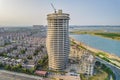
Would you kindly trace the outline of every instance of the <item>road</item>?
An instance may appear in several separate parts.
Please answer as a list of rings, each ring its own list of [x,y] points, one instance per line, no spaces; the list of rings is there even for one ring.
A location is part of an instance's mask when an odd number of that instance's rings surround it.
[[[100,61],[100,62],[105,64],[110,68],[111,68],[114,74],[115,74],[116,80],[120,80],[120,68],[106,61],[101,59],[102,58],[96,57],[96,60]]]
[[[41,77],[30,75],[22,73],[13,72],[5,70],[0,70],[0,80],[43,80],[43,78]]]

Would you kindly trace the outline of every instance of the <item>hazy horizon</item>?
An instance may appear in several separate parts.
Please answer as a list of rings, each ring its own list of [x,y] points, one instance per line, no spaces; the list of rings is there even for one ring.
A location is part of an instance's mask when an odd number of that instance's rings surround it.
[[[72,24],[68,26],[74,26],[78,27],[79,26],[79,27],[83,26],[87,27],[88,26],[93,27],[97,26],[96,27],[100,26],[103,27],[120,27],[120,25],[77,25]],[[0,27],[33,27],[33,25],[40,25],[47,26],[47,24],[43,25],[44,24],[35,24],[31,25],[0,25]]]
[[[70,25],[115,25],[119,26],[120,24],[120,0],[81,0],[77,1],[65,0],[57,0],[53,1],[45,0],[0,0],[0,26],[24,26],[41,25],[46,25],[47,23],[47,19],[46,21],[47,16],[46,15],[50,13],[54,12],[50,4],[53,3],[56,9],[62,9],[63,11],[64,12],[70,14]]]

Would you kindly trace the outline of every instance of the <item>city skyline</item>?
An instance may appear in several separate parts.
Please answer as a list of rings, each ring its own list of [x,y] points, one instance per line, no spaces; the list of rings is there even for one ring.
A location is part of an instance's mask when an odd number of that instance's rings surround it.
[[[69,1],[69,5],[68,2],[68,0],[63,0],[61,1],[57,0],[53,1],[43,0],[0,0],[0,11],[1,9],[0,16],[0,25],[3,26],[27,26],[37,24],[39,25],[40,24],[46,25],[47,24],[46,17],[47,13],[51,12],[52,11],[54,12],[50,4],[53,3],[56,9],[60,9],[64,10],[65,13],[70,13],[71,18],[70,25],[120,25],[120,15],[119,17],[120,12],[119,7],[120,9],[120,1],[116,0],[109,0],[111,1],[105,0],[99,0],[101,1],[95,0],[87,0],[73,1]]]

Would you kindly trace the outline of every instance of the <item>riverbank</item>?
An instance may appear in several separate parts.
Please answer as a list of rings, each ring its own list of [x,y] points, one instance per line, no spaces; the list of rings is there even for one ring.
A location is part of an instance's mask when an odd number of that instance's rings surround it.
[[[75,38],[70,37],[71,41],[73,41],[77,44],[92,52],[93,54],[94,52],[94,56],[95,55],[113,64],[119,67],[120,67],[120,57],[117,56],[113,54],[111,54],[107,52],[100,50],[96,49],[85,44],[74,39]]]
[[[102,33],[95,33],[93,34],[99,36],[112,39],[116,40],[120,40],[120,33],[111,33],[106,32]]]
[[[115,33],[111,32],[106,32],[102,30],[95,30],[97,31],[89,30],[91,31],[87,30],[75,30],[77,31],[72,31],[69,33],[76,34],[88,34],[96,36],[98,36],[106,38],[115,40],[119,40],[120,42],[120,33],[116,32],[117,33],[113,32]]]

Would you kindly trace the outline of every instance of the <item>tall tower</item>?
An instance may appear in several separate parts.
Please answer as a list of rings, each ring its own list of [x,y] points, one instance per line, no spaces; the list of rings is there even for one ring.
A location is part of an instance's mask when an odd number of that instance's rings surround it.
[[[47,16],[48,24],[47,39],[46,44],[48,53],[49,63],[49,69],[52,70],[59,70],[57,71],[63,70],[65,69],[68,62],[69,46],[69,14],[63,13],[62,14],[62,10],[58,10],[58,12],[55,11],[55,13],[49,14]]]

